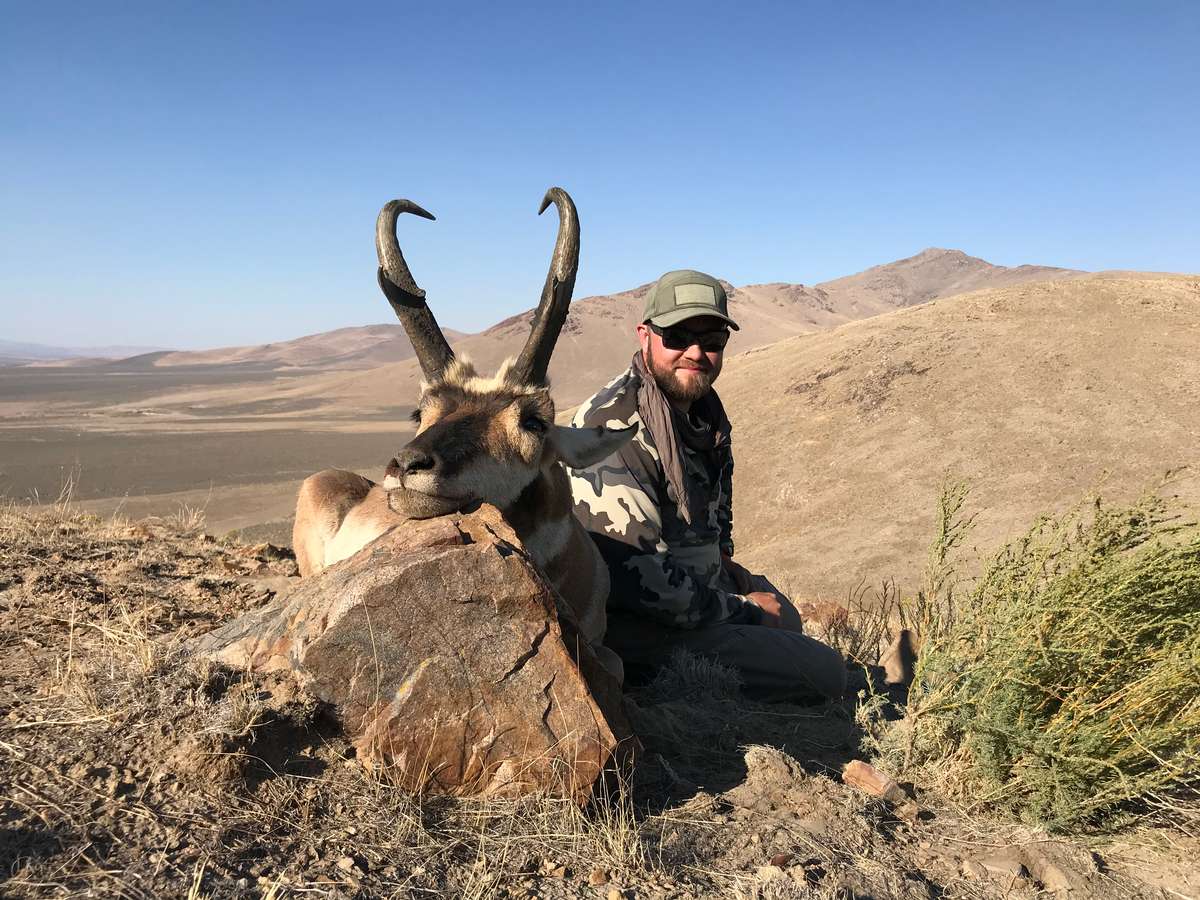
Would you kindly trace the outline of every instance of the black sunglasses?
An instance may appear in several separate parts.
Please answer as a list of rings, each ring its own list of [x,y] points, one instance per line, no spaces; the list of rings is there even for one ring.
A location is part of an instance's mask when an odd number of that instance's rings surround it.
[[[716,352],[724,349],[730,337],[730,332],[727,328],[701,332],[696,332],[677,326],[660,327],[652,323],[647,323],[652,332],[660,337],[665,348],[674,351],[681,351],[687,349],[694,344],[698,344],[704,352]]]

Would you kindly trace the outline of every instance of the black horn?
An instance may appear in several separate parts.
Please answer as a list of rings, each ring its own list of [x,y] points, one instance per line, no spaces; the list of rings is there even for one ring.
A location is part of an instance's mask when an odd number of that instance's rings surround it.
[[[567,315],[577,273],[580,244],[580,229],[576,207],[567,192],[558,187],[552,187],[546,192],[539,210],[539,215],[553,203],[557,207],[560,221],[555,247],[539,305],[533,317],[531,333],[514,366],[513,374],[527,384],[544,384],[551,356]]]
[[[399,214],[407,212],[434,221],[434,216],[416,204],[406,199],[391,200],[383,207],[377,219],[376,244],[379,263],[378,280],[380,286],[407,334],[426,379],[433,382],[441,377],[454,355],[425,300],[425,291],[417,286],[400,249],[396,235],[396,227]]]

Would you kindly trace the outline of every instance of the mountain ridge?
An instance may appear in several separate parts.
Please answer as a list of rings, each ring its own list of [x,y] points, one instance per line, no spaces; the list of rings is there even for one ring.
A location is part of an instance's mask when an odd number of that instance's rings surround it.
[[[999,267],[959,250],[927,248],[912,256],[872,267],[855,274],[816,284],[780,282],[735,286],[723,281],[730,295],[731,313],[749,316],[737,338],[742,347],[757,346],[766,339],[824,329],[849,321],[965,290],[1027,280],[1079,276],[1077,271],[1043,266]],[[231,365],[272,369],[323,369],[331,371],[367,370],[411,359],[412,348],[398,323],[346,327],[283,341],[200,350],[145,353],[127,360],[104,361],[103,366],[157,367]],[[627,339],[640,314],[640,303],[654,282],[647,282],[623,291],[574,300],[563,331],[564,338],[596,331],[596,338],[609,338],[615,324]],[[504,356],[519,350],[534,310],[529,309],[503,319],[474,334],[444,329],[451,345],[463,343],[465,351],[482,364],[496,366]],[[495,352],[491,344],[503,346],[504,354]],[[70,360],[61,365],[80,365]]]

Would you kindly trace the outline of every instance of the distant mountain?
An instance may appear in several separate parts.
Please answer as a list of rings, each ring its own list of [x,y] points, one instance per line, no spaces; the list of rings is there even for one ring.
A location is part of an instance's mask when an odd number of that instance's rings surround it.
[[[1052,267],[1026,265],[1011,267],[997,266],[954,249],[928,248],[914,256],[871,268],[859,273],[816,285],[814,290],[831,298],[839,311],[853,319],[863,318],[939,298],[977,290],[1082,275],[1079,271]]]
[[[127,353],[109,365],[135,369],[166,368],[186,366],[231,366],[272,370],[298,368],[314,370],[368,369],[413,357],[412,348],[400,324],[380,324],[345,328],[284,341],[265,344],[219,348],[209,350]],[[465,337],[463,333],[447,329],[446,336],[450,342]],[[73,365],[75,361],[67,360],[50,364]]]
[[[84,360],[93,361],[131,356],[162,349],[149,347],[129,346],[77,347],[64,347],[24,342],[0,340],[0,365],[21,365],[60,360]]]
[[[1077,277],[1083,273],[1063,269],[1029,266],[1010,268],[996,266],[956,250],[929,249],[919,254],[848,277],[811,286],[783,283],[731,287],[730,311],[741,327],[729,345],[734,355],[793,336],[832,329],[840,325],[963,290],[1040,280]],[[352,409],[380,411],[415,401],[420,372],[398,325],[348,329],[266,347],[169,355],[177,360],[211,359],[213,364],[270,360],[278,348],[290,348],[278,354],[295,366],[285,383],[264,383],[183,391],[161,396],[156,403],[168,408],[199,407],[233,415],[264,409],[262,403],[286,404],[309,415]],[[619,293],[580,299],[573,303],[555,350],[549,373],[559,410],[568,410],[627,366],[636,346],[634,331],[650,284]],[[446,334],[456,353],[470,357],[482,371],[493,371],[506,357],[517,354],[528,336],[533,310],[527,310],[474,335]],[[336,336],[371,334],[367,351],[346,350]],[[303,341],[334,348],[309,360],[336,360],[336,364],[304,362]],[[369,359],[393,352],[401,361],[368,365]],[[152,364],[164,365],[160,356]]]
[[[754,284],[736,288],[729,284],[732,313],[742,327],[731,346],[738,353],[797,334],[813,332],[943,296],[989,287],[1079,275],[1073,270],[1036,266],[1002,267],[954,250],[929,248],[916,255],[835,280],[813,285],[786,283]],[[343,371],[370,370],[412,359],[412,349],[399,323],[344,328],[281,342],[197,351],[150,352],[107,365],[144,370],[185,366],[233,366],[266,370]],[[586,388],[613,371],[633,352],[632,335],[649,283],[624,292],[579,299],[572,306],[550,371],[561,397],[575,403],[587,396]],[[533,310],[528,310],[472,335],[446,328],[446,339],[484,368],[493,368],[507,356],[517,352],[526,337]],[[63,356],[49,365],[80,365],[81,361]],[[120,348],[107,348],[115,352],[90,352],[86,355],[114,357]],[[42,356],[24,360],[49,360]]]

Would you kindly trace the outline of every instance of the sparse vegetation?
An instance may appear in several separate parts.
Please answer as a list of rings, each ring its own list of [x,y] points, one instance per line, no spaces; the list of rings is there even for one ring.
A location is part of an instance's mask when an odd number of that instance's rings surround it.
[[[206,524],[206,510],[202,507],[197,507],[182,502],[175,512],[167,517],[167,522],[183,535],[195,535],[203,532]]]
[[[883,650],[889,641],[890,634],[897,628],[908,627],[908,608],[900,594],[894,580],[888,578],[872,588],[863,581],[849,592],[842,615],[825,616],[822,620],[805,624],[806,631],[839,651],[850,662],[861,667],[872,667],[878,665]]]
[[[968,492],[961,483],[944,489],[926,587],[912,610],[924,642],[905,718],[882,738],[883,758],[893,769],[919,774],[982,809],[1001,808],[1059,831],[1116,826],[1141,811],[1165,804],[1195,815],[1200,759],[1200,530],[1182,520],[1156,492],[1127,507],[1108,508],[1098,500],[1055,518],[1044,518],[990,559],[979,578],[966,582],[955,568],[955,554],[972,521],[964,512]]]
[[[559,799],[463,800],[405,794],[361,766],[325,708],[286,681],[234,671],[188,655],[187,639],[266,601],[295,563],[277,547],[241,545],[183,531],[184,521],[104,521],[61,507],[6,506],[0,511],[0,793],[0,892],[21,898],[57,895],[241,897],[346,896],[569,898],[579,896],[639,898],[759,897],[819,899],[870,896],[902,898],[1032,896],[1038,887],[963,876],[962,861],[976,846],[1045,845],[1044,836],[977,811],[965,816],[932,791],[920,794],[922,819],[903,818],[888,804],[855,792],[836,779],[841,764],[859,753],[850,703],[813,707],[757,703],[741,694],[735,672],[693,656],[679,655],[651,683],[632,692],[630,710],[646,748],[631,783],[616,784],[585,809]],[[1151,896],[1113,864],[1098,895],[1094,878],[1083,896]],[[874,614],[862,622],[848,621],[866,658]],[[1064,859],[1090,860],[1083,849],[1063,844]]]

